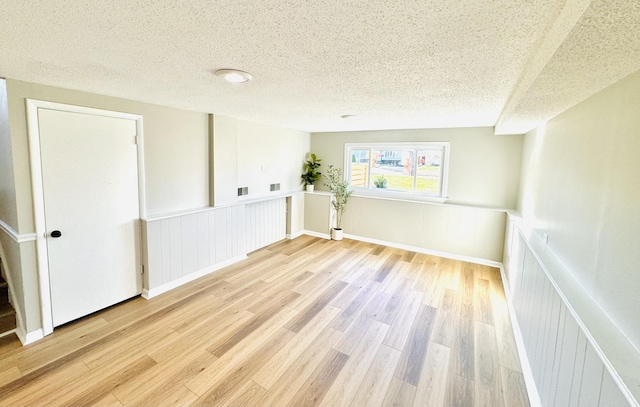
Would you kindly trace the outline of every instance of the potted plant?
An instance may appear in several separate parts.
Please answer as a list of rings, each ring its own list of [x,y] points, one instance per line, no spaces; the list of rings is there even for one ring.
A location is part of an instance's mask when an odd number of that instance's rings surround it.
[[[350,189],[348,181],[343,180],[341,168],[337,168],[330,164],[325,175],[324,175],[327,181],[322,185],[329,187],[330,191],[333,195],[331,203],[336,213],[336,225],[332,230],[331,236],[333,240],[342,240],[343,236],[343,231],[341,227],[341,223],[344,211],[345,211],[349,197],[353,194],[354,190]]]
[[[302,179],[307,191],[314,191],[314,182],[321,178],[321,173],[317,170],[321,165],[320,161],[323,161],[317,158],[315,154],[311,153],[310,156],[311,159],[306,161],[304,165],[305,171],[301,176]]]
[[[374,186],[377,188],[387,188],[387,180],[384,175],[378,175],[374,180]]]

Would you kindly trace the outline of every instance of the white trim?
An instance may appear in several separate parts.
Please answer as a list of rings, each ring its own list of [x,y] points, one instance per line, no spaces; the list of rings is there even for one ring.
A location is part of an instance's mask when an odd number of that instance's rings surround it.
[[[250,199],[222,205],[203,207],[180,211],[166,213],[154,214],[147,217],[143,220],[149,222],[172,218],[187,215],[211,211],[219,209],[256,203],[280,199],[303,194],[306,192],[302,191],[297,191],[295,192],[285,193],[262,198]]]
[[[571,276],[573,285],[580,288],[579,294],[574,293],[573,297],[582,296],[576,300],[583,304],[575,304],[582,308],[583,313],[590,312],[589,316],[593,323],[595,313],[596,324],[607,324],[606,337],[599,336],[602,343],[614,343],[620,347],[624,347],[626,355],[632,355],[637,359],[640,354],[640,350],[629,340],[608,315],[590,295],[586,289],[571,275],[564,265],[557,258],[549,249],[544,257],[548,262],[543,261],[543,257],[532,240],[537,238],[537,244],[541,246],[545,244],[539,236],[525,224],[514,216],[514,226],[517,231],[534,257],[540,268],[557,292],[570,314],[574,319],[587,340],[629,403],[633,406],[640,406],[630,387],[636,387],[640,381],[637,375],[637,371],[633,372],[634,376],[626,375],[631,384],[624,381],[620,375],[587,326],[574,307],[574,303],[569,300],[566,292],[562,289],[549,269],[552,268],[567,276]]]
[[[39,340],[44,338],[44,334],[42,329],[38,329],[34,331],[26,332],[23,328],[19,327],[14,331],[16,335],[24,346],[28,345]]]
[[[53,323],[48,260],[47,250],[42,168],[38,114],[38,109],[45,109],[133,120],[136,122],[138,166],[139,204],[139,216],[142,218],[146,212],[144,190],[144,164],[142,124],[143,119],[141,115],[112,111],[31,99],[26,99],[27,124],[33,203],[36,243],[36,255],[38,263],[38,276],[42,333],[40,337],[53,333]],[[25,339],[29,338],[30,333],[25,335]]]
[[[325,239],[329,240],[331,239],[331,235],[328,233],[322,233],[309,230],[303,230],[302,233],[303,234],[311,236]]]
[[[375,142],[371,143],[363,142],[350,142],[344,144],[343,178],[350,183],[351,173],[351,158],[350,151],[354,149],[356,150],[388,148],[402,150],[411,150],[417,153],[421,148],[426,149],[433,149],[433,147],[440,147],[443,152],[441,167],[440,191],[440,195],[430,195],[424,194],[414,191],[397,191],[364,187],[352,187],[356,194],[363,196],[384,197],[392,199],[408,200],[414,202],[420,202],[443,203],[448,200],[447,191],[448,193],[449,167],[451,142],[447,141],[437,142],[399,142],[390,141],[386,142]],[[416,179],[417,175],[414,175],[414,188]],[[368,178],[371,176],[369,167]]]
[[[292,234],[286,234],[286,236],[285,237],[290,240],[291,240],[295,239],[303,235],[305,235],[305,231],[303,230],[302,230]]]
[[[0,338],[2,338],[6,336],[8,336],[12,334],[16,333],[16,329],[11,329],[11,330],[1,333],[0,334]],[[17,337],[17,334],[16,335]]]
[[[414,246],[364,237],[345,233],[343,237],[350,239],[396,248],[440,257],[482,265],[498,268],[502,266],[501,262],[494,261],[480,258],[440,251]]]
[[[503,264],[501,264],[499,268],[507,305],[517,349],[527,392],[529,399],[530,407],[540,407],[542,406],[538,391],[527,354],[526,349],[515,311],[513,307],[512,298]]]
[[[243,254],[205,268],[192,273],[155,288],[148,289],[144,289],[142,293],[142,297],[148,300],[162,294],[202,277],[247,258],[247,254]]]
[[[8,224],[1,220],[0,221],[0,228],[11,237],[14,241],[18,243],[22,243],[36,240],[36,234],[32,233],[20,234]]]

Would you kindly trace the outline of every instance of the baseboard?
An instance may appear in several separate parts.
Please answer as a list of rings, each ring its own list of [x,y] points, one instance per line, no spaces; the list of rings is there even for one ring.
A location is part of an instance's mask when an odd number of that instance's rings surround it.
[[[526,351],[523,338],[511,300],[511,294],[503,265],[501,264],[499,268],[507,305],[519,358],[530,404],[531,407],[540,407],[542,406]]]
[[[331,235],[328,233],[326,233],[326,234],[308,230],[303,230],[302,233],[303,234],[311,236],[325,239],[329,240],[331,239]]]
[[[16,333],[16,329],[11,329],[11,330],[4,332],[0,334],[0,338],[11,335],[12,334]]]
[[[38,329],[34,331],[26,332],[22,327],[18,327],[15,329],[15,333],[24,346],[32,343],[44,338],[44,334],[42,329]]]
[[[285,237],[290,240],[292,240],[303,235],[305,235],[305,231],[303,230],[302,230],[292,234],[286,234],[286,236]]]
[[[430,255],[440,257],[456,260],[498,268],[502,267],[502,263],[486,259],[440,251],[414,246],[365,237],[344,233],[344,237],[350,239],[401,249]]]
[[[154,288],[148,289],[143,289],[142,297],[146,299],[150,299],[164,293],[183,285],[221,269],[230,265],[238,262],[247,258],[246,254],[243,254],[208,267],[189,274],[178,279]]]

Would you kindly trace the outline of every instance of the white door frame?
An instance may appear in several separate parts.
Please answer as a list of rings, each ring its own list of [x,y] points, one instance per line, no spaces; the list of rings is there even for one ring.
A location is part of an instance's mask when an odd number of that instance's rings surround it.
[[[41,319],[44,336],[53,333],[53,321],[48,258],[46,239],[45,215],[41,153],[38,114],[38,109],[42,108],[61,111],[134,120],[136,124],[139,208],[139,215],[141,219],[146,219],[146,214],[143,129],[143,117],[139,115],[64,104],[31,99],[26,99],[27,111],[27,121],[30,167],[32,186],[32,194],[36,240],[37,271],[38,275]]]

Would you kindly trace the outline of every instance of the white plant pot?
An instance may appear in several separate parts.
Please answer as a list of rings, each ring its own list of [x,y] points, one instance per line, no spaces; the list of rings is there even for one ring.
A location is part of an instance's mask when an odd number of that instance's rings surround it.
[[[331,234],[331,236],[332,240],[336,240],[338,241],[343,239],[343,231],[340,227],[340,229],[336,228],[333,228]]]
[[[314,190],[314,185],[312,184],[308,184],[310,185],[306,185],[306,191],[309,192],[313,192]]]

